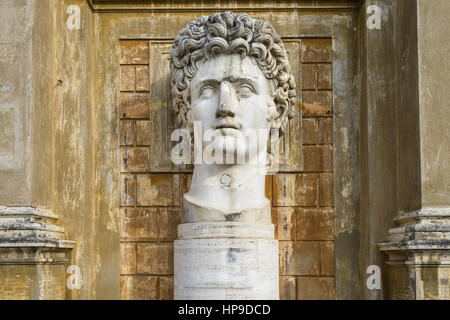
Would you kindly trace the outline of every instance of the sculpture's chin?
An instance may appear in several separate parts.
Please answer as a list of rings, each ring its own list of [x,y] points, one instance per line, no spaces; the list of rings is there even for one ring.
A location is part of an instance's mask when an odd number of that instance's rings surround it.
[[[219,129],[222,135],[217,135],[211,145],[207,147],[208,152],[204,155],[206,156],[211,155],[211,159],[212,163],[217,164],[246,164],[246,160],[248,163],[248,148],[245,140],[239,130],[234,129],[231,128]],[[221,156],[215,157],[216,153],[221,153]],[[213,152],[209,152],[211,149]]]

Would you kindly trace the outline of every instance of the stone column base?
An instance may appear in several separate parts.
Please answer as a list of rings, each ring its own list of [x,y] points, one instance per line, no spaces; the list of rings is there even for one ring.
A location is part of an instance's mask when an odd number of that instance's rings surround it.
[[[401,226],[390,230],[387,242],[378,244],[381,251],[385,252],[388,257],[389,274],[387,284],[388,299],[450,299],[450,208],[430,208],[404,214],[398,217],[395,221]]]
[[[226,300],[242,299],[247,300],[279,300],[279,274],[278,241],[274,239],[274,228],[273,224],[236,222],[199,222],[179,225],[179,236],[180,240],[176,240],[174,246],[174,266],[175,270],[174,289],[174,299],[205,300],[209,299]]]
[[[73,241],[64,240],[64,229],[55,225],[57,216],[48,210],[28,207],[0,207],[0,299],[65,299],[66,280],[65,265],[67,261],[66,253],[75,245]]]

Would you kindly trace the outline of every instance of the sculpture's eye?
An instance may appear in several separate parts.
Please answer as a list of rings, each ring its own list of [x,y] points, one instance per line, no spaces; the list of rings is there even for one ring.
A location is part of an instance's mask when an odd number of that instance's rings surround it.
[[[215,93],[215,89],[212,87],[210,86],[206,86],[201,89],[200,96],[203,98],[208,98],[212,96]]]
[[[249,85],[243,85],[241,86],[240,86],[237,93],[242,98],[247,98],[251,96],[254,92],[254,89]]]

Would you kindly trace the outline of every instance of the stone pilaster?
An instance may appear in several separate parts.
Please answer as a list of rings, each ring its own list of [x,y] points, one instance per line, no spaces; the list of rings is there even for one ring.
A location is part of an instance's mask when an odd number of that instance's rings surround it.
[[[64,299],[66,282],[65,264],[68,260],[67,253],[74,246],[74,241],[64,240],[64,229],[56,225],[57,216],[49,210],[29,207],[0,207],[0,299]]]
[[[395,220],[399,226],[390,230],[387,242],[379,244],[380,250],[386,253],[388,257],[389,275],[387,293],[390,299],[450,299],[450,208],[425,208],[420,210],[399,215]]]

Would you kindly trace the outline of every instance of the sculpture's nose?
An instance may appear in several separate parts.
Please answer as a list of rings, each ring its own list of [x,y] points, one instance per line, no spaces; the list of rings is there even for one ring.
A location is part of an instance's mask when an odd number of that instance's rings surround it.
[[[219,100],[219,104],[218,108],[216,112],[216,118],[225,117],[235,117],[234,109],[237,102],[236,94],[235,94],[234,90],[231,85],[228,81],[223,81],[220,85]]]

